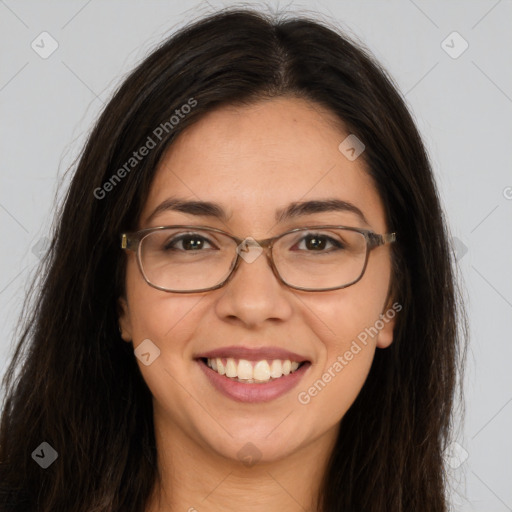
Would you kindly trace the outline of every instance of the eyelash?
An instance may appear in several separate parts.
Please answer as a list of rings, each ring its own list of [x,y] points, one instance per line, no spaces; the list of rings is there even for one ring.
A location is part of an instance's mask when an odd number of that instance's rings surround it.
[[[169,251],[181,250],[185,252],[190,252],[183,249],[177,249],[173,246],[183,240],[187,238],[193,238],[205,240],[208,244],[212,245],[212,242],[207,238],[201,235],[192,233],[188,233],[174,237],[165,244],[163,248],[164,250]],[[308,238],[319,238],[327,240],[334,247],[340,249],[344,248],[343,244],[339,241],[327,235],[320,233],[310,232],[301,237],[296,244],[301,242]],[[308,252],[315,252],[313,251],[305,251]],[[326,251],[319,251],[322,252],[328,252]]]

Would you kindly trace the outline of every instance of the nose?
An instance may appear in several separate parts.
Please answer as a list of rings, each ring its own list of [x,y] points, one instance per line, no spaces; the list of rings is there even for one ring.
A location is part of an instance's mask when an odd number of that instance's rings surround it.
[[[261,247],[247,239],[239,247],[239,261],[236,270],[224,287],[218,290],[219,297],[216,303],[216,313],[225,320],[241,322],[247,326],[256,326],[268,320],[285,320],[289,318],[292,312],[292,307],[290,301],[290,290],[278,278],[273,271],[269,257],[269,249]]]

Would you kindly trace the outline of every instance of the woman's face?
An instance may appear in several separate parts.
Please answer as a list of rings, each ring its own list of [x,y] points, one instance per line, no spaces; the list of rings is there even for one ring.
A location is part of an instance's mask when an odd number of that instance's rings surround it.
[[[235,460],[247,454],[269,461],[288,456],[322,439],[334,439],[339,422],[356,398],[368,374],[376,347],[385,348],[392,342],[393,319],[385,315],[386,322],[379,321],[392,305],[385,302],[390,285],[391,263],[389,244],[372,250],[363,279],[344,289],[319,292],[298,291],[280,283],[273,273],[264,252],[252,262],[242,260],[233,278],[222,288],[200,293],[183,294],[160,291],[148,285],[139,271],[135,254],[129,250],[126,277],[126,299],[121,299],[123,313],[120,318],[123,340],[132,341],[135,349],[144,339],[150,348],[147,365],[137,358],[141,373],[153,395],[155,425],[170,435],[186,438],[204,450]],[[229,232],[241,238],[264,239],[297,227],[325,224],[366,228],[382,234],[388,232],[382,202],[359,157],[351,161],[337,148],[348,135],[335,127],[334,117],[317,105],[299,99],[281,98],[248,106],[223,108],[210,113],[181,134],[168,150],[157,171],[138,228],[180,224],[210,226]],[[276,349],[292,352],[301,361],[308,361],[295,376],[284,376],[269,383],[237,384],[204,365],[198,357],[219,348],[225,362],[233,354],[236,369],[239,359],[247,359],[252,366],[264,359],[279,372],[280,366],[271,361],[287,359],[265,351]],[[367,223],[354,211],[323,211],[276,221],[276,212],[293,203],[337,198],[360,209]],[[225,219],[165,209],[148,219],[156,208],[170,198],[217,203],[225,212]],[[268,387],[268,392],[253,393],[255,386]],[[233,348],[247,349],[242,358]],[[289,379],[291,387],[278,383]],[[155,358],[156,346],[161,353]]]

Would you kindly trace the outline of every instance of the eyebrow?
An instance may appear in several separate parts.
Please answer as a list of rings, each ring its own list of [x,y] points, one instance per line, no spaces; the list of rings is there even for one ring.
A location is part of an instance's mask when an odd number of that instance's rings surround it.
[[[370,226],[363,212],[355,205],[347,201],[334,198],[290,203],[287,207],[277,210],[275,214],[275,220],[278,224],[291,219],[318,213],[336,211],[343,212],[349,212],[356,215],[368,226]],[[226,222],[228,221],[228,215],[221,205],[216,202],[188,200],[182,198],[172,197],[162,202],[149,216],[145,222],[148,223],[157,216],[166,211],[176,211],[191,215],[214,218]]]

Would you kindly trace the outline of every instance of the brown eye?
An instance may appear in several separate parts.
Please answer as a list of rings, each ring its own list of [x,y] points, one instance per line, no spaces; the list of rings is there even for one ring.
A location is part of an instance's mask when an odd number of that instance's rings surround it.
[[[176,236],[166,242],[163,247],[163,250],[173,250],[196,251],[201,250],[205,245],[212,247],[208,239],[200,235],[194,234],[186,234],[184,235]],[[176,246],[181,243],[181,247]]]

